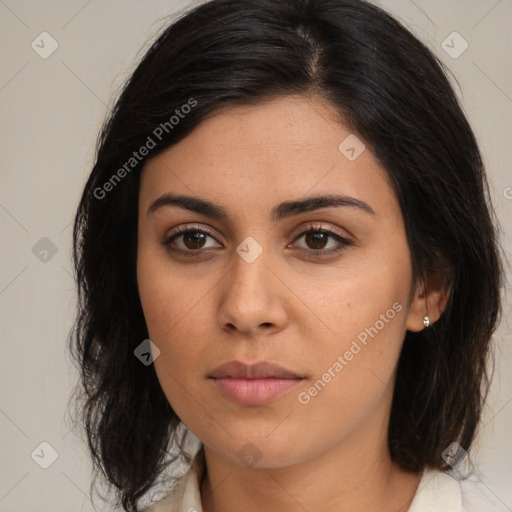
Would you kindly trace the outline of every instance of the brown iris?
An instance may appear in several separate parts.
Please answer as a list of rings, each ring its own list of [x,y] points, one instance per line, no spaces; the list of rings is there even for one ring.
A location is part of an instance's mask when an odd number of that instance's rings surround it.
[[[200,249],[204,245],[205,239],[207,235],[205,233],[197,232],[191,232],[183,233],[183,241],[185,245],[188,249]]]
[[[319,250],[324,248],[329,237],[324,233],[307,233],[305,236],[306,243],[310,248],[315,250]]]

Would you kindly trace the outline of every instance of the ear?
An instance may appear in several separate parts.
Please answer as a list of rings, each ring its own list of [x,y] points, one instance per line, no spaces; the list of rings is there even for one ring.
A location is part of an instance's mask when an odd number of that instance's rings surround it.
[[[418,281],[412,300],[408,314],[406,327],[408,331],[417,332],[425,329],[424,318],[428,313],[429,320],[431,325],[439,319],[447,305],[449,294],[449,290],[445,279],[439,272],[427,271],[424,279]]]

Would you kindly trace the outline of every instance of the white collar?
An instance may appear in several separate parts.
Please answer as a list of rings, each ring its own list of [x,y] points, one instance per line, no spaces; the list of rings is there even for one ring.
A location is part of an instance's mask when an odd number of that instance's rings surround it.
[[[435,470],[425,470],[422,476],[417,490],[408,512],[462,512],[462,496],[460,483],[454,478],[448,474]]]

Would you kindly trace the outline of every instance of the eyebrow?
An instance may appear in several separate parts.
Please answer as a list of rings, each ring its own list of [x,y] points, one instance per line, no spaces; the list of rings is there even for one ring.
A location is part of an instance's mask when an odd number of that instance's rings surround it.
[[[320,195],[308,197],[304,199],[283,202],[276,206],[271,211],[271,219],[277,221],[302,213],[324,208],[333,207],[348,207],[357,209],[373,216],[375,215],[374,210],[366,203],[358,199],[349,196],[331,194],[327,195]],[[148,215],[166,206],[173,206],[202,214],[209,217],[221,220],[229,217],[228,213],[224,208],[209,201],[195,197],[183,195],[174,195],[170,193],[165,193],[152,202],[147,211]]]

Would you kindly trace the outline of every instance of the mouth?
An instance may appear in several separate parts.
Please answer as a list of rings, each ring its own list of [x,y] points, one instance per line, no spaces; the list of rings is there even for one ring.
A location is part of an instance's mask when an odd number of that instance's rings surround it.
[[[303,381],[304,377],[277,365],[266,362],[249,365],[237,361],[233,361],[216,368],[209,377],[221,395],[232,402],[242,405],[262,405],[271,401],[286,391],[296,386]]]

